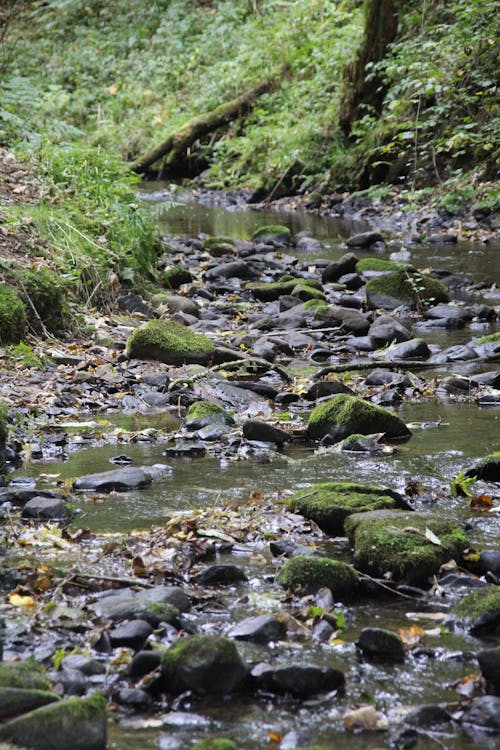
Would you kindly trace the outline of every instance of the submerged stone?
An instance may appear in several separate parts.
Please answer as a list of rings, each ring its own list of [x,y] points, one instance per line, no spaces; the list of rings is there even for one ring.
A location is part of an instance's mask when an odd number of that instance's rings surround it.
[[[131,359],[154,359],[171,365],[192,364],[206,364],[214,355],[215,347],[211,340],[202,334],[194,333],[186,326],[171,320],[152,320],[138,327],[128,338],[126,350],[127,356]]]
[[[291,240],[291,232],[289,228],[283,225],[265,225],[258,228],[252,235],[252,240],[256,241],[265,242],[273,241],[287,243]]]
[[[344,534],[344,521],[350,514],[382,509],[409,508],[399,493],[372,485],[360,484],[352,482],[327,482],[313,485],[295,494],[291,499],[291,506],[293,510],[312,520],[324,531],[330,534],[340,536]]]
[[[366,435],[381,432],[390,438],[401,439],[410,437],[411,433],[403,421],[391,411],[363,400],[363,399],[345,394],[340,394],[330,400],[315,407],[310,415],[307,426],[307,431],[309,438],[317,440],[328,440],[328,442],[337,442],[353,434],[362,434]]]
[[[467,545],[467,538],[463,530],[453,522],[446,519],[422,513],[398,511],[376,511],[351,515],[345,522],[345,529],[354,547],[354,563],[360,570],[376,577],[382,577],[389,573],[393,579],[417,585],[426,581],[428,577],[437,573],[441,565],[453,558],[459,562]]]
[[[273,615],[257,615],[257,616],[246,618],[235,625],[228,631],[227,636],[238,640],[247,640],[262,643],[267,643],[271,641],[275,641],[282,640],[286,633],[286,625]]]
[[[261,664],[251,673],[255,680],[257,688],[270,692],[290,694],[297,698],[307,698],[320,693],[343,689],[345,685],[345,676],[341,670],[328,666],[304,665],[293,664],[284,666],[272,667]]]
[[[346,563],[328,558],[322,557],[312,557],[300,555],[288,559],[283,566],[277,578],[278,582],[283,586],[290,589],[299,589],[309,592],[318,590],[323,587],[330,589],[335,599],[339,600],[352,597],[358,587],[358,577],[356,571]]]
[[[113,492],[126,492],[147,487],[154,481],[160,481],[170,475],[172,470],[168,465],[160,464],[150,466],[127,467],[89,475],[76,479],[73,484],[74,491],[89,491],[106,493]]]
[[[404,644],[400,637],[392,631],[381,628],[364,628],[361,632],[356,644],[359,649],[365,656],[378,658],[391,661],[400,662],[404,660],[405,656]]]

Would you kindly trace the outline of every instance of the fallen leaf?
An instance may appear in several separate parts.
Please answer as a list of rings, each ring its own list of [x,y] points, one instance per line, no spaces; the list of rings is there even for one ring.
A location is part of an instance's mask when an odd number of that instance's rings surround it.
[[[373,706],[363,706],[359,708],[348,712],[344,716],[344,726],[346,730],[354,730],[358,729],[371,730],[377,729],[379,725],[380,717],[378,713]]]
[[[481,494],[471,497],[469,504],[469,508],[477,510],[490,510],[493,504],[493,500],[492,497],[486,494]]]
[[[425,633],[422,627],[418,625],[412,625],[408,628],[400,628],[398,632],[401,639],[406,645],[411,646],[415,646],[420,642],[421,638]]]
[[[283,739],[284,735],[278,732],[274,731],[268,731],[268,741],[270,742],[277,743],[281,743]]]
[[[25,608],[31,608],[37,606],[34,598],[28,595],[21,595],[16,592],[11,592],[6,598],[9,604],[16,607]]]
[[[442,546],[441,540],[428,528],[426,528],[425,531],[425,537],[432,543],[438,546]]]

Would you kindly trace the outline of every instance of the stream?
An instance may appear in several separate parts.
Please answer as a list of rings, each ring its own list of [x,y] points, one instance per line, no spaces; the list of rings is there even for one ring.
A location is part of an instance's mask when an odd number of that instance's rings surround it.
[[[123,446],[96,436],[119,427],[132,431],[165,426],[167,416],[160,413],[126,415],[111,412],[90,428],[89,447],[66,451],[65,460],[27,460],[14,477],[58,476],[60,481],[110,468],[110,459],[124,451],[136,465],[170,463],[173,471],[168,478],[141,491],[108,495],[95,502],[76,499],[78,512],[71,527],[116,535],[160,526],[181,510],[216,508],[229,501],[236,508],[254,494],[277,497],[317,482],[336,480],[370,482],[402,492],[414,481],[426,488],[415,500],[416,509],[434,512],[468,525],[471,545],[479,549],[498,549],[499,515],[469,508],[468,498],[451,496],[448,485],[461,471],[485,455],[500,449],[499,407],[494,405],[481,406],[466,398],[449,400],[422,393],[417,401],[408,400],[393,408],[406,423],[416,423],[411,441],[396,446],[395,452],[379,455],[355,454],[297,444],[273,453],[266,461],[241,460],[211,450],[201,458],[168,460],[163,454],[165,446],[141,441]],[[396,723],[409,707],[429,703],[455,703],[461,699],[455,687],[477,669],[473,656],[481,647],[498,645],[498,640],[480,641],[464,631],[451,631],[432,621],[416,620],[411,613],[447,612],[451,599],[418,600],[381,596],[341,608],[346,620],[333,644],[316,642],[301,633],[273,646],[273,660],[292,658],[295,662],[333,665],[345,671],[348,686],[345,695],[322,694],[306,701],[266,696],[194,702],[181,696],[160,719],[154,714],[150,721],[131,716],[112,722],[109,728],[109,750],[188,750],[196,739],[215,736],[232,738],[242,750],[260,750],[267,747],[286,750],[314,744],[337,750],[376,750],[390,745],[383,725],[378,731],[345,732],[341,718],[345,709],[372,704],[388,724]],[[322,251],[300,256],[304,262],[320,257],[335,261],[345,253],[345,239],[366,225],[310,215],[201,204],[185,193],[165,201],[164,184],[143,185],[141,195],[155,216],[162,233],[180,237],[195,237],[201,234],[248,239],[256,228],[269,224],[284,224],[294,232],[308,231],[323,244]],[[227,587],[217,598],[223,603],[213,610],[189,614],[193,628],[202,633],[225,633],[231,623],[258,612],[281,612],[283,592],[274,581],[277,565],[265,544],[255,550],[250,542],[219,556],[218,562],[233,562],[244,569],[249,582]],[[418,268],[445,268],[453,272],[470,274],[476,284],[483,284],[482,302],[498,305],[500,276],[497,246],[458,244],[413,244],[404,249]],[[395,630],[409,627],[417,621],[427,631],[402,664],[391,665],[359,660],[354,644],[362,628],[370,625]],[[495,747],[495,739],[445,729],[440,733],[420,733],[417,749],[469,750]],[[494,325],[476,324],[476,328],[426,330],[425,339],[432,346],[451,346],[496,330]],[[420,374],[430,383],[446,374],[468,375],[497,368],[496,364],[441,364]],[[268,658],[268,647],[238,642],[238,649],[250,662]],[[304,418],[304,407],[287,406],[284,419]],[[400,243],[390,243],[380,257],[388,258],[402,251]],[[318,546],[328,554],[332,542],[320,540]],[[478,491],[492,492],[493,486],[478,482]],[[174,430],[179,423],[170,409],[168,416]]]

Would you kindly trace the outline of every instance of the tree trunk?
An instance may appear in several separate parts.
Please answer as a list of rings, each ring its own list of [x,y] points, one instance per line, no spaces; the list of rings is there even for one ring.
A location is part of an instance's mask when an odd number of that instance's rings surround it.
[[[164,166],[170,171],[176,170],[186,157],[189,148],[199,139],[247,113],[252,107],[255,100],[264,93],[270,90],[275,83],[275,79],[269,79],[253,89],[203,115],[192,119],[179,130],[169,135],[166,140],[139,158],[130,165],[132,170],[139,173],[145,172],[148,168],[160,159],[165,156]]]
[[[381,111],[385,93],[383,82],[376,75],[366,82],[367,64],[380,62],[385,56],[389,45],[396,37],[398,26],[397,0],[367,0],[365,7],[365,27],[364,36],[356,58],[347,65],[344,71],[343,92],[340,114],[340,125],[346,134],[350,133],[353,123],[362,116],[364,108],[373,109],[378,115]]]

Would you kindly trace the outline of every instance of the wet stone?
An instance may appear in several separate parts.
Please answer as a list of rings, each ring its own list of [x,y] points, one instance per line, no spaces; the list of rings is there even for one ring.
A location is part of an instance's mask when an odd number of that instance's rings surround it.
[[[343,689],[345,685],[345,677],[342,671],[329,666],[301,665],[291,665],[274,668],[270,667],[262,670],[260,675],[256,676],[254,670],[251,675],[256,677],[257,689],[278,693],[288,693],[297,698],[307,698],[320,693]]]
[[[124,468],[85,476],[76,479],[73,484],[74,491],[84,491],[108,493],[113,491],[118,492],[125,492],[147,487],[154,481],[159,481],[169,476],[172,470],[169,466],[162,464],[158,464],[151,466],[127,467]]]
[[[139,649],[143,647],[149,636],[153,633],[153,629],[149,623],[143,620],[133,620],[120,625],[109,632],[110,641],[113,647],[123,646],[135,649]]]
[[[379,628],[365,628],[361,632],[356,645],[365,657],[375,657],[384,660],[399,662],[404,661],[405,655],[404,645],[401,639],[397,634],[385,629]]]
[[[192,581],[198,584],[205,585],[231,585],[229,584],[244,582],[248,580],[243,570],[237,566],[232,564],[216,564],[207,567],[199,573],[192,577]]]
[[[158,623],[158,616],[161,615],[161,619],[167,622],[163,604],[172,607],[172,614],[189,610],[191,605],[189,597],[179,586],[158,586],[138,592],[136,592],[129,588],[118,591],[112,590],[109,594],[98,599],[94,605],[94,609],[101,617],[112,620],[137,619],[148,619],[155,618]]]
[[[490,571],[497,575],[500,575],[500,550],[490,550],[486,551],[481,551],[479,558],[479,564],[482,571],[486,572]]]
[[[436,704],[429,704],[420,706],[410,711],[404,718],[405,723],[418,728],[430,728],[450,723],[453,720],[447,710]]]
[[[61,664],[63,668],[77,670],[86,676],[92,676],[104,674],[106,673],[106,666],[102,661],[80,654],[70,654],[62,659]]]
[[[146,650],[137,652],[128,666],[126,672],[127,675],[132,678],[140,678],[152,672],[160,666],[161,662],[161,653],[158,651],[149,651]]]
[[[226,636],[239,640],[247,640],[264,643],[281,640],[286,633],[286,628],[284,624],[278,620],[278,618],[272,615],[260,615],[253,617],[247,618],[231,628],[228,632]]]
[[[479,652],[477,656],[483,678],[485,679],[487,683],[493,690],[488,692],[494,692],[498,695],[500,692],[500,646],[498,647],[485,649]]]
[[[465,713],[462,719],[463,725],[474,727],[486,732],[493,734],[500,734],[500,698],[493,696],[484,696],[474,700],[469,708]]]
[[[118,704],[131,709],[142,711],[151,707],[152,703],[152,699],[144,690],[137,688],[122,688],[114,696],[115,700]]]
[[[276,443],[280,445],[291,440],[291,435],[285,431],[263,421],[251,419],[243,423],[243,436],[246,440]]]
[[[369,231],[361,233],[351,236],[346,243],[348,247],[356,247],[365,248],[369,247],[375,243],[383,242],[383,236],[379,232],[375,231]]]
[[[56,701],[59,700],[59,696],[48,691],[42,690],[34,690],[6,687],[0,687],[0,720],[4,720],[27,712]]]
[[[62,670],[53,675],[53,682],[62,686],[66,696],[81,696],[85,694],[88,686],[87,678],[77,669],[63,669]]]
[[[65,512],[65,506],[63,501],[58,498],[51,498],[36,496],[25,504],[21,515],[25,518],[51,519],[62,518]]]

